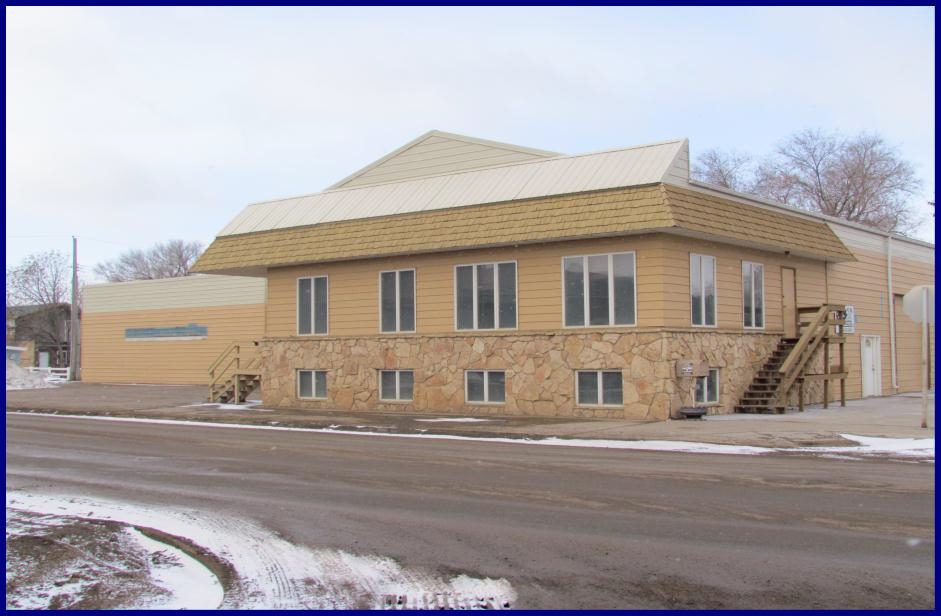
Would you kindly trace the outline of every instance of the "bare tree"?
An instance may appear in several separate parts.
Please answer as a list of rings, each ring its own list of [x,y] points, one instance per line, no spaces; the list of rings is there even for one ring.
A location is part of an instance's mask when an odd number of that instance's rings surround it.
[[[804,209],[894,232],[909,232],[915,224],[913,211],[907,202],[922,187],[911,163],[901,159],[897,151],[876,134],[864,133],[851,137],[815,130],[805,130],[786,139],[759,169],[755,190],[757,194]]]
[[[8,305],[52,305],[69,302],[70,297],[71,266],[68,258],[57,250],[29,255],[16,267],[6,270],[7,300]]]
[[[94,273],[110,282],[119,282],[177,277],[185,276],[202,251],[202,243],[195,241],[171,240],[165,243],[159,243],[146,251],[133,249],[120,255],[117,259],[98,264],[94,268]]]
[[[809,129],[794,134],[782,141],[774,153],[755,164],[748,155],[709,149],[699,157],[691,176],[699,180],[741,192],[750,193],[802,209],[872,226],[885,231],[903,233],[910,232],[918,222],[909,201],[921,187],[921,180],[916,176],[913,165],[906,161],[879,134],[863,133],[850,137]]]
[[[58,357],[67,351],[69,339],[69,331],[71,268],[70,260],[57,250],[28,255],[18,266],[6,270],[7,300],[6,318],[8,343],[15,341],[33,341],[37,350],[44,349],[54,354],[54,365],[59,365]],[[10,321],[16,324],[10,329]]]
[[[724,151],[714,148],[705,151],[697,157],[696,164],[692,171],[694,179],[740,192],[751,192],[754,182],[750,180],[750,168],[753,163],[752,159],[749,155],[732,151]]]

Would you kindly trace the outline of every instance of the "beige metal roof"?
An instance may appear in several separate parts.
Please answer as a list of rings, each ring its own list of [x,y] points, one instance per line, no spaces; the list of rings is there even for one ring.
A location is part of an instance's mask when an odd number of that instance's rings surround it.
[[[596,153],[558,157],[368,186],[335,190],[299,197],[249,205],[219,233],[219,237],[240,234],[458,207],[660,183],[688,161],[688,142],[684,139]]]
[[[327,190],[356,187],[463,171],[512,163],[559,156],[562,154],[466,136],[432,130],[361,169],[331,186]]]

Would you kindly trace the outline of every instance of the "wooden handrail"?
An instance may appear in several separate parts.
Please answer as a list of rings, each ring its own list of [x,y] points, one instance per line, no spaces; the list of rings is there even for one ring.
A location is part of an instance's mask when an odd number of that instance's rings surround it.
[[[835,312],[839,314],[845,311],[845,306],[825,304],[816,308],[814,318],[806,324],[807,328],[778,370],[781,378],[775,397],[775,406],[784,406],[789,391],[815,353],[821,342],[828,336],[830,325],[838,325],[844,322],[841,314],[838,318],[831,318],[831,313]],[[809,313],[813,310],[809,308],[800,308],[799,312]]]
[[[209,383],[209,401],[213,400],[216,394],[216,389],[220,382],[224,382],[230,378],[235,377],[235,387],[238,387],[238,375],[242,374],[247,369],[257,366],[260,359],[254,350],[257,343],[253,341],[235,341],[225,348],[208,369]],[[242,349],[252,349],[253,353],[248,358]]]

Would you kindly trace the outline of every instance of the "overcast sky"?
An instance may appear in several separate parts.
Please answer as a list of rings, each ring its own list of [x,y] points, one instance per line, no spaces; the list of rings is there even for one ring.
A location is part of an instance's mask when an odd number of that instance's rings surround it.
[[[363,8],[74,8],[6,7],[7,130],[6,259],[13,266],[30,253],[54,249],[70,255],[72,234],[78,237],[83,279],[93,281],[92,266],[126,251],[174,238],[208,243],[247,203],[316,192],[431,129],[573,154],[687,137],[693,155],[713,147],[763,155],[784,137],[802,128],[878,132],[915,166],[925,190],[911,201],[926,218],[916,237],[934,242],[934,225],[925,201],[934,200],[935,129],[934,8]]]

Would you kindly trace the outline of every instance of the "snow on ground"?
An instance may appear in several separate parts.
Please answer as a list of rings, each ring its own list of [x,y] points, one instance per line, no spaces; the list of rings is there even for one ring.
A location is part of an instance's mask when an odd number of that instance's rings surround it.
[[[413,421],[432,423],[441,422],[464,423],[489,422],[498,421],[496,420],[477,418],[435,418],[431,419],[416,419]]]
[[[474,437],[451,435],[355,431],[330,428],[300,428],[272,425],[264,426],[207,422],[198,422],[199,427],[270,430],[401,438],[416,438],[537,445],[604,448],[631,450],[645,450],[738,455],[753,455],[779,453],[839,454],[856,458],[874,456],[897,456],[934,460],[934,438],[919,439],[867,437],[843,434],[843,438],[861,444],[857,446],[810,447],[798,448],[776,448],[681,441],[581,439],[550,437],[539,439],[496,437]],[[47,415],[54,417],[109,421],[137,422],[170,425],[192,426],[193,422],[180,420],[66,415]],[[356,426],[364,428],[371,426]]]
[[[6,607],[17,609],[85,609],[89,608],[192,609],[213,609],[220,605],[223,598],[222,587],[215,575],[200,563],[178,549],[150,539],[134,528],[83,522],[67,515],[39,514],[9,507],[9,494],[6,515]]]
[[[389,607],[474,608],[503,609],[513,607],[517,594],[505,579],[479,579],[460,574],[447,579],[426,571],[404,568],[389,558],[370,555],[356,555],[337,550],[313,549],[292,544],[254,521],[220,513],[123,503],[109,500],[57,495],[45,495],[16,491],[7,493],[7,511],[23,511],[88,519],[107,520],[153,528],[187,539],[228,562],[238,575],[237,587],[227,594],[219,607],[245,609],[358,609]]]
[[[256,408],[261,402],[259,399],[254,401],[248,401],[242,404],[210,403],[205,403],[185,405],[185,408],[202,407],[207,407],[224,410],[250,410],[264,412],[272,412],[270,409]]]
[[[150,538],[134,528],[125,528],[126,533],[148,554],[149,573],[155,584],[169,592],[162,600],[152,602],[145,606],[135,606],[150,609],[214,609],[220,606],[223,600],[223,587],[214,574],[201,563],[191,557],[181,550]]]
[[[7,360],[6,365],[6,390],[15,390],[56,387],[57,385],[47,382],[46,378],[39,374],[28,371],[12,361]]]

